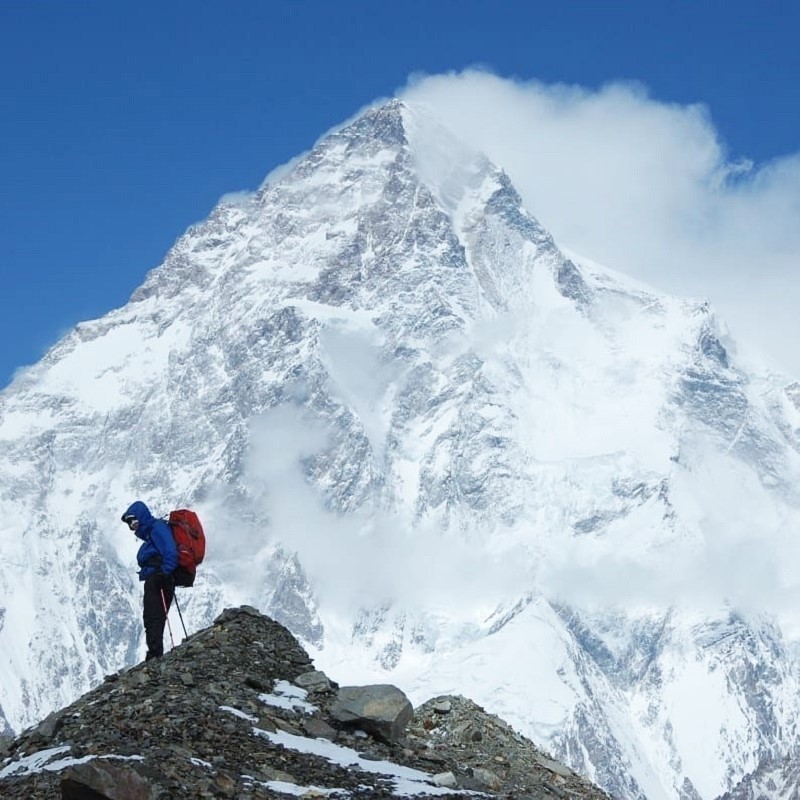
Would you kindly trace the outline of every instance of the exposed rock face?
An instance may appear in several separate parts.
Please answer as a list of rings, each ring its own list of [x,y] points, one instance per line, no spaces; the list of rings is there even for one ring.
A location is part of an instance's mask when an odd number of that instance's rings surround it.
[[[495,797],[606,798],[606,794],[549,758],[504,723],[462,697],[438,698],[413,711],[397,687],[349,687],[345,692],[313,666],[305,651],[284,626],[246,606],[227,610],[211,625],[164,656],[110,677],[86,695],[6,745],[0,756],[0,796],[7,798],[146,800],[216,797],[231,798],[320,797],[335,793],[337,797],[407,796],[446,791],[452,797],[467,797],[466,791],[476,789]],[[357,728],[355,719],[342,720],[346,708],[358,708],[365,725]],[[391,717],[390,734],[377,722]]]
[[[800,800],[800,752],[795,752],[783,758],[776,759],[772,758],[766,760],[752,773],[746,776],[735,788],[721,796],[718,800],[788,800]]]

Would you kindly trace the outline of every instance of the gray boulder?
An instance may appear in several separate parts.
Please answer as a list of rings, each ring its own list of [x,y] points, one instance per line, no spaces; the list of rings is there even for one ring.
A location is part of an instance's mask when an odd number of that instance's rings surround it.
[[[130,766],[95,760],[71,767],[62,774],[61,789],[63,800],[137,800],[157,800],[162,794],[160,787],[153,783]]]
[[[406,726],[413,716],[413,707],[404,693],[393,685],[371,685],[358,687],[341,687],[331,709],[331,715],[338,721],[349,726],[358,727],[376,738],[389,743],[394,743],[402,737]]]
[[[297,686],[311,693],[329,693],[333,691],[331,682],[324,672],[318,670],[314,670],[302,674],[297,677],[294,682]]]

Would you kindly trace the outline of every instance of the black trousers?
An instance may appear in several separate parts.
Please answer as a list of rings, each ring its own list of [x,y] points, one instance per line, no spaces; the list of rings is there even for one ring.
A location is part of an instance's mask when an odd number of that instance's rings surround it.
[[[163,655],[163,634],[167,616],[167,612],[171,605],[174,594],[174,581],[172,577],[161,573],[157,573],[145,579],[144,584],[143,617],[147,648],[146,660]]]

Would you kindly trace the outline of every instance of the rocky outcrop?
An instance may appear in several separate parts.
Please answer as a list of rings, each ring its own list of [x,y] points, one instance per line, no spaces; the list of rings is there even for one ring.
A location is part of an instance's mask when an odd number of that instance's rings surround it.
[[[152,800],[188,798],[369,797],[405,797],[436,793],[458,798],[475,791],[497,798],[606,798],[606,794],[544,754],[500,720],[463,697],[435,698],[413,712],[404,694],[394,686],[349,687],[345,690],[317,669],[287,628],[251,608],[226,609],[210,627],[197,633],[163,657],[107,677],[98,687],[5,745],[0,755],[0,796],[6,798]]]

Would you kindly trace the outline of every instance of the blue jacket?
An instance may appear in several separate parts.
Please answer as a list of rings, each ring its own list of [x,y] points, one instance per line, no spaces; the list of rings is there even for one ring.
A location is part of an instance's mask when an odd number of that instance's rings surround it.
[[[144,541],[137,554],[137,561],[140,568],[138,574],[141,582],[158,571],[169,575],[178,567],[178,555],[172,532],[167,522],[154,518],[146,505],[140,501],[136,501],[128,509],[122,517],[133,515],[137,519],[139,524],[135,532],[136,536]]]

